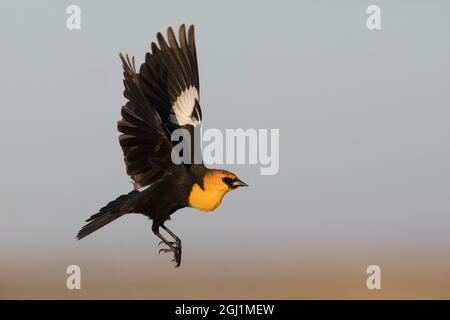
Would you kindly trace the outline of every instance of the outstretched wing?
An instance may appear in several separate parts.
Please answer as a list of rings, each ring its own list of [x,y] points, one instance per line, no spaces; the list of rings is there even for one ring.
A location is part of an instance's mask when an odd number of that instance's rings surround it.
[[[159,46],[155,43],[151,43],[151,53],[146,53],[145,62],[140,66],[139,74],[142,84],[142,88],[145,95],[157,111],[169,132],[171,133],[176,129],[182,128],[187,130],[189,137],[183,137],[183,139],[191,138],[187,145],[191,150],[184,150],[190,152],[189,163],[201,160],[201,147],[199,139],[199,133],[202,117],[202,112],[199,103],[199,80],[197,58],[194,34],[194,27],[190,26],[187,35],[185,26],[183,25],[179,28],[178,42],[171,27],[167,30],[167,42],[161,33],[156,34]]]
[[[121,114],[123,118],[118,121],[118,130],[122,133],[119,137],[119,141],[123,151],[127,173],[135,182],[135,187],[138,188],[148,185],[158,180],[172,164],[170,156],[172,145],[169,134],[157,113],[142,92],[141,84],[138,76],[135,70],[134,59],[130,60],[128,56],[124,57],[120,55],[123,63],[124,73],[124,96],[129,100],[122,108]]]
[[[167,42],[161,34],[157,34],[158,44],[151,43],[151,52],[146,54],[145,61],[141,66],[137,75],[133,62],[121,56],[124,66],[125,88],[124,95],[129,101],[122,109],[123,120],[119,121],[120,141],[124,154],[127,172],[136,183],[137,187],[145,186],[154,182],[163,175],[168,166],[172,165],[170,155],[172,144],[169,137],[175,129],[184,128],[190,133],[190,161],[201,158],[201,146],[194,132],[200,129],[202,114],[199,102],[199,79],[193,25],[189,29],[187,36],[184,24],[179,29],[178,42],[171,27],[168,28]]]
[[[185,126],[198,126],[201,122],[201,109],[199,103],[199,81],[194,32],[194,27],[190,26],[187,39],[185,27],[183,24],[179,30],[179,45],[171,27],[169,27],[167,32],[168,44],[160,32],[157,35],[159,46],[153,42],[151,45],[151,53],[146,53],[145,62],[140,66],[139,74],[142,81],[142,85],[143,91],[148,99],[157,110],[170,131],[177,128]]]

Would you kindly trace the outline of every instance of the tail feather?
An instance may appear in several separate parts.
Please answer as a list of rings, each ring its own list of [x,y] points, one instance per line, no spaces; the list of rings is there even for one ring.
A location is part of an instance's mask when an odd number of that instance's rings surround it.
[[[124,214],[129,212],[122,210],[122,205],[126,199],[135,194],[140,192],[136,190],[132,190],[129,194],[119,196],[118,198],[110,202],[105,206],[99,210],[99,212],[93,215],[85,221],[89,223],[82,227],[82,228],[78,233],[76,238],[79,240],[87,236],[102,227],[118,218]]]

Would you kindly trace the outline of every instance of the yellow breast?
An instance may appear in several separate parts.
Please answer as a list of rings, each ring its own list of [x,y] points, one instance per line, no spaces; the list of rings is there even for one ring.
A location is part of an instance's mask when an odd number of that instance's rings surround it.
[[[188,200],[189,206],[203,211],[211,211],[217,208],[221,203],[223,196],[229,191],[225,184],[223,183],[221,179],[217,179],[213,174],[207,174],[203,180],[203,184],[204,190],[198,184],[194,184],[191,190]]]
[[[189,206],[198,209],[202,211],[211,211],[217,208],[220,204],[225,193],[214,192],[210,191],[202,190],[198,184],[195,184],[192,189],[189,196]]]

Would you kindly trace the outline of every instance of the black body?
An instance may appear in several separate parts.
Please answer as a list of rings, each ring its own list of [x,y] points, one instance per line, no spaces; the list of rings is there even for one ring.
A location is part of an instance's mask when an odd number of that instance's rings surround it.
[[[128,213],[138,213],[146,215],[153,220],[152,231],[170,248],[159,250],[165,252],[173,252],[178,267],[181,259],[181,240],[163,225],[176,210],[189,205],[188,200],[192,187],[196,183],[203,189],[203,178],[208,170],[201,162],[197,164],[183,163],[177,165],[172,162],[171,153],[174,144],[171,140],[171,134],[175,129],[184,128],[193,135],[194,130],[199,129],[202,118],[202,113],[199,102],[199,79],[193,26],[189,27],[188,35],[183,24],[179,30],[178,42],[171,28],[168,29],[168,44],[159,32],[157,36],[159,45],[151,43],[151,52],[146,53],[145,60],[137,73],[133,59],[120,54],[124,72],[124,95],[127,100],[121,111],[122,119],[118,121],[119,141],[123,151],[127,173],[134,182],[135,190],[112,201],[87,220],[87,224],[78,233],[77,238],[81,239],[114,220]],[[190,148],[192,155],[202,149],[192,138]],[[175,241],[168,241],[159,232],[160,227],[169,233]]]

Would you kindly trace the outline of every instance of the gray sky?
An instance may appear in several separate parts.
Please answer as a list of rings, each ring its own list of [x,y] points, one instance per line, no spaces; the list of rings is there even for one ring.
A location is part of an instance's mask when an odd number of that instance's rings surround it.
[[[150,232],[151,222],[140,216],[124,217],[79,243],[73,238],[85,219],[106,203],[132,187],[125,173],[116,125],[124,99],[119,51],[132,54],[140,64],[157,32],[182,23],[195,24],[200,73],[201,97],[205,128],[280,128],[280,172],[274,176],[260,176],[258,166],[227,166],[251,186],[227,195],[221,207],[209,215],[186,209],[175,214],[168,226],[184,240],[186,263],[193,269],[195,256],[206,255],[218,260],[245,257],[248,267],[256,267],[269,258],[281,264],[289,264],[290,259],[306,259],[311,255],[339,260],[355,255],[374,262],[391,257],[399,260],[408,255],[433,258],[448,254],[450,235],[450,122],[449,3],[442,1],[376,1],[382,11],[382,31],[367,31],[365,10],[373,1],[319,1],[229,1],[218,4],[206,1],[127,2],[89,1],[3,1],[0,5],[1,69],[0,78],[3,121],[0,127],[2,156],[0,171],[0,258],[6,260],[14,254],[25,271],[39,261],[39,270],[56,267],[51,262],[65,256],[73,263],[117,254],[116,264],[121,265],[120,255],[149,256],[148,260],[166,266],[169,261],[156,255],[156,240]],[[82,30],[67,31],[65,8],[72,3],[80,5],[82,12]]]

